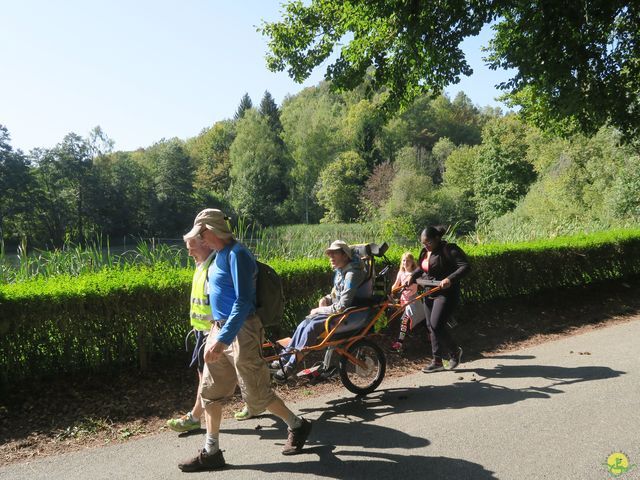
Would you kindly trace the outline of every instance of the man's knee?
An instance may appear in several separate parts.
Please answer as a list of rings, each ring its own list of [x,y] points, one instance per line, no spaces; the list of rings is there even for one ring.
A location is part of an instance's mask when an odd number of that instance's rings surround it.
[[[275,394],[271,387],[271,378],[266,363],[262,361],[259,366],[254,363],[244,364],[237,364],[238,373],[244,387],[244,399],[251,411],[264,411],[267,405],[271,403],[275,398]]]
[[[230,385],[223,385],[220,383],[202,383],[199,390],[202,405],[205,409],[210,404],[220,404],[227,399],[233,396],[236,388],[236,384]]]

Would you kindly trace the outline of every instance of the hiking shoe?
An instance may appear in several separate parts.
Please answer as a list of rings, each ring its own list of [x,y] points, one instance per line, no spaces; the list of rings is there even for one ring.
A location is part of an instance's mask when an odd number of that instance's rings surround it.
[[[226,464],[221,450],[218,450],[214,453],[208,453],[204,448],[198,452],[198,455],[179,464],[178,467],[182,472],[192,472],[222,469]]]
[[[392,353],[396,353],[401,354],[403,350],[403,345],[401,342],[397,341],[391,345],[390,350]]]
[[[427,373],[431,373],[441,371],[445,370],[441,360],[436,360],[434,359],[426,366],[422,369],[422,372]]]
[[[456,368],[461,362],[461,361],[463,350],[461,347],[458,347],[457,351],[455,354],[451,354],[449,361],[449,369],[452,370]]]
[[[288,429],[288,437],[282,452],[283,455],[293,455],[301,452],[304,445],[310,433],[313,424],[308,420],[302,418],[302,422],[301,426],[295,429]]]
[[[166,422],[166,425],[172,430],[179,433],[191,431],[196,430],[201,428],[201,424],[199,420],[192,420],[188,414],[178,418],[171,419]]]

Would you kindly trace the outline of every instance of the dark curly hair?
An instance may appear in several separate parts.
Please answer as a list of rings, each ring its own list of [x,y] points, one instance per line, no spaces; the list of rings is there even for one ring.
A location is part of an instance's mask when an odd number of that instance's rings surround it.
[[[446,233],[447,229],[445,226],[439,225],[430,225],[424,229],[421,233],[421,237],[425,237],[428,239],[441,238]]]

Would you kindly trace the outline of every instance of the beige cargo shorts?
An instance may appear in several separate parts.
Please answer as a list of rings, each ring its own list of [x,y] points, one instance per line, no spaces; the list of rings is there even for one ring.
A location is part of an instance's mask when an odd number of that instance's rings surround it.
[[[262,356],[262,347],[264,332],[262,324],[258,316],[252,313],[245,321],[233,342],[226,348],[221,356],[213,363],[205,363],[200,390],[203,406],[212,403],[219,403],[233,395],[237,385],[241,385],[244,399],[250,411],[255,412],[261,412],[277,398],[271,386],[271,381],[268,367]],[[219,326],[215,323],[212,332],[208,337],[205,349],[209,348],[215,340],[219,332]]]

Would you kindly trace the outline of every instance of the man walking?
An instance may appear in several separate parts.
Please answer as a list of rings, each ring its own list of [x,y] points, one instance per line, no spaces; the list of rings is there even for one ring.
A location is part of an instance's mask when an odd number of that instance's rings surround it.
[[[300,453],[311,430],[311,422],[294,414],[272,390],[268,367],[261,355],[263,332],[262,324],[256,313],[256,287],[257,265],[251,252],[243,245],[236,241],[228,227],[224,213],[216,209],[205,209],[196,216],[193,229],[184,237],[189,238],[199,237],[218,254],[209,269],[209,294],[214,322],[205,346],[204,358],[205,362],[200,391],[204,407],[207,433],[204,448],[194,457],[179,464],[179,468],[185,472],[218,469],[224,467],[225,461],[220,447],[219,432],[222,413],[222,401],[233,394],[240,378],[244,386],[245,401],[252,412],[266,409],[283,420],[288,426],[288,438],[282,452],[285,456]]]
[[[201,428],[201,418],[204,410],[199,392],[202,379],[202,374],[204,367],[204,347],[207,336],[211,328],[212,317],[208,291],[208,270],[215,255],[214,251],[198,237],[191,237],[183,236],[189,254],[197,262],[193,277],[190,301],[190,320],[195,338],[195,344],[191,360],[190,367],[196,366],[199,380],[196,400],[191,411],[181,417],[168,420],[166,426],[177,432],[185,432]]]
[[[194,334],[195,344],[189,367],[196,367],[198,375],[198,385],[196,398],[193,408],[186,414],[180,417],[167,420],[167,426],[172,430],[180,433],[195,430],[201,428],[201,420],[204,410],[200,394],[200,388],[204,366],[204,350],[206,338],[210,331],[213,318],[209,299],[208,270],[216,253],[199,237],[188,238],[183,236],[189,255],[196,261],[196,268],[194,272],[190,300],[190,323],[193,328],[189,335]],[[251,418],[263,412],[252,413],[245,404],[243,409],[233,416],[238,420],[243,420]],[[241,389],[244,399],[244,391],[242,387]]]

